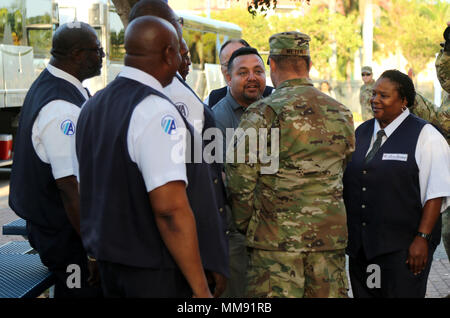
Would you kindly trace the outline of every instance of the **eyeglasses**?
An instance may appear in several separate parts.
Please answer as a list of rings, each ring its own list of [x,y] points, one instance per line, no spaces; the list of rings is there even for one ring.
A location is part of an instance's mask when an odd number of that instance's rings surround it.
[[[183,17],[179,17],[177,20],[177,22],[181,24],[181,26],[184,26],[184,21]]]
[[[103,47],[99,47],[97,48],[81,48],[80,50],[92,51],[97,53],[100,56],[102,56],[104,53]]]
[[[371,73],[362,73],[361,75],[364,77],[365,76],[371,76]]]

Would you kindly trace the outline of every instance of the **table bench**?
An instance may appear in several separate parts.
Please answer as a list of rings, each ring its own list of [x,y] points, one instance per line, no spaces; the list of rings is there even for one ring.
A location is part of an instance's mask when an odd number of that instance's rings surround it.
[[[18,219],[3,225],[2,230],[3,235],[18,235],[27,236],[26,223],[25,219],[19,218]]]
[[[21,255],[25,254],[36,253],[34,250],[30,245],[28,241],[12,241],[4,244],[0,246],[0,254],[21,254]]]
[[[54,279],[47,267],[43,265],[38,254],[0,254],[0,298],[32,298],[37,297],[54,284]]]

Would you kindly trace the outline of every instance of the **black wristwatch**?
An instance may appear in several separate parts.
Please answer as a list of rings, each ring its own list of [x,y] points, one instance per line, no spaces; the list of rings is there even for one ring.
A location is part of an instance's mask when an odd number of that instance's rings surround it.
[[[432,234],[426,234],[421,232],[417,232],[416,235],[417,236],[424,238],[428,241],[430,241],[432,236]]]

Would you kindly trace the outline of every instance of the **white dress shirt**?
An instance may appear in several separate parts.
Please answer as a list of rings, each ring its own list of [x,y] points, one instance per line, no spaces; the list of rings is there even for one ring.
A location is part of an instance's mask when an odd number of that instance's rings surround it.
[[[131,116],[127,136],[127,144],[130,157],[132,161],[136,163],[143,176],[146,185],[147,193],[172,181],[183,181],[188,184],[186,173],[185,158],[186,145],[185,124],[179,113],[169,101],[156,95],[150,95],[142,100],[135,108]],[[158,80],[149,74],[135,68],[124,66],[119,75],[120,76],[135,80],[156,90],[165,95],[163,87]]]
[[[202,102],[198,99],[194,93],[190,90],[175,76],[171,84],[165,87],[164,90],[165,93],[171,100],[180,110],[187,120],[194,128],[196,132],[201,133],[204,125],[204,107]]]
[[[78,163],[75,150],[75,130],[79,114],[81,109],[77,106],[64,100],[54,100],[42,107],[32,126],[32,144],[38,156],[42,161],[51,165],[52,173],[55,179],[57,179],[72,175],[78,176]],[[78,79],[53,65],[49,64],[46,69],[54,76],[70,83],[76,87],[87,101],[88,97],[87,92]]]
[[[422,129],[419,135],[416,148],[415,155],[416,162],[419,169],[419,182],[422,206],[429,200],[436,198],[443,197],[441,211],[442,213],[450,204],[450,151],[449,146],[443,136],[430,124],[426,124]],[[411,112],[407,109],[383,129],[387,135],[383,136],[381,146],[386,141],[407,117]],[[381,128],[377,120],[375,120],[373,134],[367,154],[372,147],[376,139],[377,133]]]

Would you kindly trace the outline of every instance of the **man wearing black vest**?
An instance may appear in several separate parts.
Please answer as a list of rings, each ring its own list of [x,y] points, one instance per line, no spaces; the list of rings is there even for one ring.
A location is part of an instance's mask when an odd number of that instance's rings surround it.
[[[172,83],[164,88],[164,93],[173,102],[180,112],[193,127],[196,139],[197,145],[202,143],[202,136],[207,129],[216,127],[215,121],[211,110],[203,103],[192,89],[188,85],[185,80],[190,64],[189,51],[185,42],[182,36],[182,29],[178,18],[172,9],[165,3],[159,0],[147,0],[140,1],[132,8],[129,18],[129,22],[141,16],[157,16],[167,21],[173,25],[177,31],[180,42],[180,54],[182,58],[178,72],[173,79]],[[221,175],[223,167],[220,163],[214,162],[208,165],[211,177],[210,185],[212,185],[214,189],[216,201],[215,213],[221,214],[221,226],[224,238],[226,234],[226,200],[225,187],[222,180]],[[207,279],[215,284],[214,296],[219,296],[223,291],[227,282],[228,270],[225,272],[207,272]],[[223,268],[228,268],[228,258],[224,258]]]
[[[125,34],[125,65],[118,77],[86,104],[80,114],[76,144],[80,168],[81,232],[87,251],[96,258],[99,264],[103,290],[105,297],[211,297],[205,271],[224,272],[223,261],[226,256],[226,246],[220,226],[220,216],[214,212],[215,196],[212,186],[208,184],[211,177],[204,163],[192,164],[192,156],[185,156],[187,148],[186,128],[193,137],[193,130],[174,105],[163,93],[163,88],[171,83],[181,61],[179,42],[176,29],[165,20],[152,16],[138,17],[128,25]]]
[[[14,161],[11,173],[9,203],[14,212],[27,221],[27,230],[30,243],[38,252],[42,261],[56,276],[55,297],[86,297],[98,295],[100,288],[89,288],[87,282],[88,271],[87,257],[80,238],[79,199],[77,178],[78,166],[75,151],[75,128],[81,105],[89,98],[89,92],[80,84],[83,80],[99,75],[104,55],[94,29],[87,24],[78,22],[61,25],[56,31],[53,38],[50,63],[33,84],[28,92],[23,105],[16,138]],[[70,264],[77,264],[81,271],[81,288],[69,288],[66,283],[68,275],[73,272],[65,273]]]
[[[227,81],[226,77],[227,75],[228,63],[231,56],[237,49],[244,47],[251,47],[245,40],[241,39],[230,39],[223,44],[220,49],[219,55],[219,59],[221,66],[221,71],[225,81]],[[230,87],[227,86],[217,89],[211,91],[209,95],[205,101],[206,104],[211,108],[227,95],[229,88]],[[263,98],[268,96],[273,92],[273,87],[269,86],[266,86],[263,93]]]

